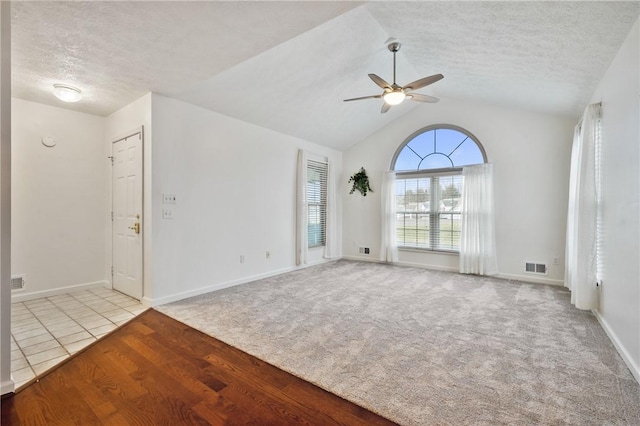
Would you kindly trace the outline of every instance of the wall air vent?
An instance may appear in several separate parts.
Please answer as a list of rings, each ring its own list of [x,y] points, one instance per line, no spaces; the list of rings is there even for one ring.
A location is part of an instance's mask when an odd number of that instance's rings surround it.
[[[17,291],[24,290],[25,288],[25,279],[24,275],[17,275],[11,277],[10,286],[12,291]]]
[[[545,275],[547,274],[547,265],[542,263],[529,262],[525,262],[525,272],[529,273]]]

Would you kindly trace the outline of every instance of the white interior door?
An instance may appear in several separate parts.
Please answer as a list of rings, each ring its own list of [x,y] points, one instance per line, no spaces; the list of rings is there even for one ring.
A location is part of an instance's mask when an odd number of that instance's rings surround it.
[[[141,300],[143,292],[143,219],[142,215],[143,199],[143,181],[142,177],[143,165],[143,135],[142,127],[139,131],[114,142],[112,149],[113,172],[112,193],[112,284],[114,289],[137,299]]]

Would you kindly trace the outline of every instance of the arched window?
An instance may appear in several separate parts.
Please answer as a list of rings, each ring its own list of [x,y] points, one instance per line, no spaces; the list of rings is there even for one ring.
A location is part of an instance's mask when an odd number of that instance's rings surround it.
[[[411,248],[443,251],[458,252],[460,245],[460,216],[462,209],[462,166],[485,163],[487,159],[483,147],[471,133],[459,127],[448,125],[434,125],[422,129],[412,134],[400,145],[393,158],[391,168],[396,171],[396,227],[397,243],[400,248]]]

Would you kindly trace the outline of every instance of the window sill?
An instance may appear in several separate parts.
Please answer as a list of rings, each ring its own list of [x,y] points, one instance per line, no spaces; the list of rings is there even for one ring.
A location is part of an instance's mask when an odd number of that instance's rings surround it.
[[[438,250],[410,247],[398,247],[399,252],[400,251],[410,252],[423,253],[427,253],[447,255],[459,256],[459,252],[457,251]]]

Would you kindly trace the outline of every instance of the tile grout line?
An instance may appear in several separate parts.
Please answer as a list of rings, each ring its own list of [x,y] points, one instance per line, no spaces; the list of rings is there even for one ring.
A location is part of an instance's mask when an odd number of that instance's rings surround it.
[[[73,298],[81,303],[103,318],[110,322],[117,327],[119,326],[116,323],[112,321],[101,313],[95,310],[91,307],[87,305],[82,301],[78,299],[74,296],[70,294],[72,298]],[[120,306],[97,294],[90,290],[88,291],[95,295],[103,301],[106,301],[112,304],[116,307],[124,310],[130,313],[135,316],[136,315],[130,312],[125,308],[120,307]],[[94,337],[98,338],[92,334],[89,330],[85,328],[86,331],[90,333],[93,337]]]
[[[32,314],[36,319],[59,345],[60,345],[67,354],[66,357],[70,356],[70,354],[66,348],[58,341],[56,337],[49,329],[41,320],[36,313],[32,311],[30,307],[25,304],[25,306]],[[25,354],[25,358],[28,364],[31,368],[33,372],[36,379],[38,378],[38,374],[36,374],[34,366]],[[66,316],[71,319],[68,315],[54,304],[55,308],[59,310]],[[14,336],[14,339],[20,348],[21,347],[17,340]],[[53,303],[49,299],[45,297],[45,298],[49,303]],[[38,353],[45,352],[43,351],[37,352]],[[48,360],[42,361],[47,362]],[[35,353],[31,355],[35,355]]]
[[[18,342],[13,333],[12,331],[10,334],[18,349],[22,355],[22,356],[26,362],[28,367],[31,371],[35,378],[35,371],[31,365],[22,347]],[[23,302],[22,304],[37,321],[40,322],[39,320],[30,310]],[[44,326],[41,322],[40,324]],[[13,374],[13,369],[12,372]]]
[[[80,303],[85,307],[89,309],[102,318],[110,322],[111,325],[117,327],[119,326],[101,313],[97,311],[92,307],[88,305],[83,301],[76,298],[73,294],[69,293],[64,294],[69,296],[76,301]],[[94,335],[91,331],[78,321],[72,317],[68,317],[71,319],[85,331],[90,334],[91,337],[97,340],[103,335],[99,336]],[[93,291],[89,290],[90,293],[96,295],[101,302],[107,302],[113,305],[118,308],[120,307],[102,296],[95,293]],[[57,309],[62,309],[60,308],[56,305]],[[51,303],[56,304],[52,300]]]
[[[56,299],[53,300],[49,297],[44,297],[43,300],[50,304],[65,317],[69,319],[75,324],[79,326],[85,332],[91,336],[77,341],[86,340],[91,338],[95,342],[110,332],[104,333],[99,336],[94,335],[90,330],[77,320],[69,315],[64,307],[59,306],[58,303],[63,304],[62,302],[56,303]],[[62,344],[60,341],[32,308],[23,302],[17,302],[22,304],[27,311],[46,331],[66,353],[63,360],[61,362],[69,358],[72,354],[69,350],[66,345]],[[79,299],[72,293],[64,293],[57,298],[68,296],[67,301],[74,301],[80,303],[82,307],[75,307],[74,309],[83,307],[89,309],[92,313],[109,322],[105,325],[115,326],[116,330],[120,326],[110,319],[89,305],[83,300]],[[126,307],[122,307],[116,302],[111,301],[104,296],[96,293],[90,289],[88,292],[95,297],[87,300],[88,301],[99,301],[99,303],[107,303],[133,316],[130,320],[140,314],[132,312]],[[26,381],[26,383],[34,379],[38,380],[39,374],[36,373],[35,368],[25,353],[23,348],[15,337],[12,331],[11,335],[32,373],[34,377]],[[129,298],[126,302],[135,301],[139,305],[130,305],[138,307],[143,305],[138,301],[125,295],[121,295],[125,298]],[[36,365],[50,361],[59,357],[55,357],[37,364]],[[32,355],[56,348],[52,348],[31,354]],[[114,294],[119,295],[121,294],[111,290],[110,295]],[[69,345],[77,342],[70,342]]]

